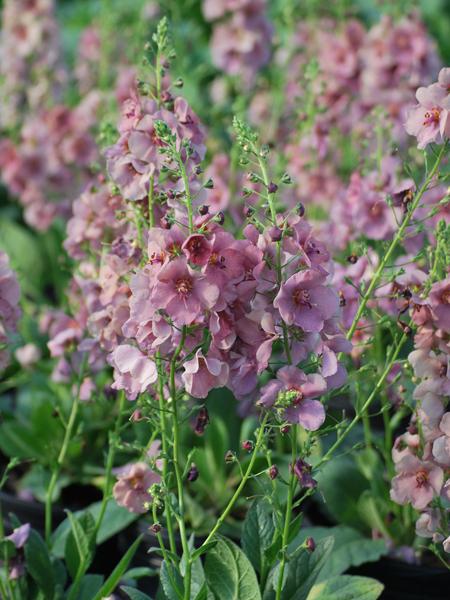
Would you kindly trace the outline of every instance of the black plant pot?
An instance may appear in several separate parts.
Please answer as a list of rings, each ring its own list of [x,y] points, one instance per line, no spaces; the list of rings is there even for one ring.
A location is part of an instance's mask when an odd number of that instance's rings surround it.
[[[350,574],[372,577],[384,584],[385,589],[379,600],[450,600],[450,571],[430,566],[409,564],[393,558],[384,557],[374,563],[367,563],[359,567],[349,570]]]
[[[45,527],[45,508],[43,504],[36,501],[23,500],[12,494],[4,491],[0,491],[0,501],[2,508],[2,512],[6,528],[12,529],[13,526],[9,517],[10,514],[15,515],[22,524],[30,523],[31,527],[37,531],[44,537]],[[113,536],[98,547],[94,560],[88,572],[109,576],[112,571],[119,561],[121,556],[118,544],[118,536]],[[53,528],[56,528],[67,516],[65,512],[61,506],[54,505],[52,511],[52,520]],[[71,503],[70,508],[76,510],[82,508],[78,501]]]

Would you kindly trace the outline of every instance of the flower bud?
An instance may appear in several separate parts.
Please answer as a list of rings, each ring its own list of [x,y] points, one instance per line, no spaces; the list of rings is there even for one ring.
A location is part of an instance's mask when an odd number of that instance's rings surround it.
[[[305,213],[305,208],[304,206],[301,202],[297,204],[296,209],[297,214],[301,217],[303,217]]]
[[[283,233],[281,229],[280,228],[273,226],[275,227],[271,227],[268,231],[268,233],[272,241],[277,242],[281,240],[282,238]]]
[[[292,180],[288,173],[284,173],[281,179],[282,183],[288,185],[292,183]]]
[[[268,474],[271,480],[273,480],[277,478],[279,471],[277,466],[275,465],[271,465],[271,466],[268,470]]]
[[[235,459],[235,454],[230,450],[228,450],[225,455],[225,463],[229,464],[235,462],[236,458]]]
[[[130,418],[130,421],[134,422],[138,422],[142,420],[143,418],[142,411],[139,409],[135,409],[137,410],[134,410]]]
[[[314,552],[316,545],[314,539],[311,537],[307,537],[305,541],[305,545],[306,549],[310,552]]]
[[[268,186],[268,193],[270,194],[274,194],[278,190],[278,186],[275,183],[271,182],[270,182]]]
[[[192,463],[187,475],[187,479],[189,482],[193,482],[197,480],[199,476],[199,472],[197,466],[193,463]]]
[[[209,423],[209,415],[206,407],[202,407],[198,412],[196,422],[194,428],[194,432],[199,436],[203,435],[206,428]]]
[[[218,225],[223,225],[225,220],[225,216],[223,212],[221,211],[219,212],[218,212],[216,216],[216,221],[220,224]]]
[[[201,205],[198,210],[199,214],[203,216],[208,214],[209,210],[209,206],[207,205]]]
[[[347,261],[351,264],[356,264],[356,263],[358,260],[358,256],[354,253],[353,253],[347,257]]]
[[[253,451],[254,445],[252,441],[250,440],[244,440],[241,445],[243,450],[244,450],[250,453],[251,452]]]
[[[183,79],[182,78],[178,78],[174,83],[173,85],[178,88],[179,88],[183,87],[184,83]]]
[[[283,436],[284,435],[288,433],[289,433],[290,429],[290,425],[285,425],[280,428],[280,431]]]
[[[155,534],[157,534],[161,531],[162,527],[160,523],[158,522],[154,522],[150,527],[150,531]]]
[[[250,206],[246,206],[245,208],[244,206],[244,216],[248,218],[250,218],[254,213],[254,208]]]
[[[214,187],[214,183],[212,179],[213,178],[209,178],[204,184],[204,188],[207,189],[213,189]]]

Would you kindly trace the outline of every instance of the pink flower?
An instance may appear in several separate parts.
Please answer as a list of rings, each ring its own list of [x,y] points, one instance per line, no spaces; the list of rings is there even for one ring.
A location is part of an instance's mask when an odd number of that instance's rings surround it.
[[[448,277],[444,280],[436,283],[431,288],[429,296],[430,305],[437,327],[447,332],[450,332],[450,277]]]
[[[430,462],[425,462],[416,457],[408,455],[395,465],[398,475],[393,478],[390,495],[392,500],[402,505],[409,503],[417,510],[421,510],[428,506],[435,496],[439,496],[442,488],[444,475],[442,469]]]
[[[184,241],[182,248],[189,262],[194,265],[203,266],[207,264],[212,252],[212,246],[208,239],[203,234],[192,234]]]
[[[151,301],[155,309],[164,309],[177,325],[186,325],[195,321],[204,309],[212,309],[218,300],[220,292],[219,287],[189,267],[185,258],[179,257],[170,262],[162,268],[157,277],[157,281],[151,297]]]
[[[287,420],[293,423],[299,423],[307,430],[313,431],[319,429],[325,419],[325,409],[321,402],[311,399],[317,397],[326,392],[327,386],[323,377],[317,374],[306,375],[302,370],[292,366],[284,366],[277,373],[277,379],[271,381],[261,389],[261,396],[258,403],[266,407],[277,405],[280,392],[285,392],[287,401],[282,400],[283,404],[287,404],[284,415]]]
[[[216,358],[208,356],[204,356],[200,348],[191,360],[184,362],[183,366],[184,370],[182,377],[186,390],[189,394],[196,398],[206,398],[211,389],[225,386],[228,380],[229,369],[227,364]]]
[[[147,512],[148,508],[148,504],[152,502],[152,497],[149,492],[151,486],[160,482],[161,478],[158,474],[151,470],[147,464],[142,462],[138,462],[123,469],[121,474],[113,489],[113,494],[117,503],[133,513],[141,514]]]
[[[114,368],[114,382],[111,387],[114,389],[125,389],[128,399],[133,400],[140,394],[143,393],[148,389],[150,385],[156,382],[158,376],[155,363],[144,355],[141,351],[133,346],[126,344],[122,344],[115,349],[110,356],[110,361]]]
[[[432,450],[433,457],[436,461],[436,462],[445,467],[450,467],[450,412],[446,412],[442,417],[439,426],[440,432],[444,434],[441,435],[434,440]]]
[[[448,90],[446,90],[438,84],[433,84],[425,88],[426,87],[422,87],[417,90],[416,95],[419,104],[410,111],[405,126],[407,133],[416,137],[418,141],[418,148],[423,149],[430,143],[442,143],[450,134],[449,105],[447,100]]]
[[[28,368],[35,364],[41,357],[41,353],[39,349],[36,345],[32,343],[28,343],[21,347],[16,350],[15,355],[17,360],[23,368]]]
[[[331,318],[337,312],[339,304],[337,295],[332,289],[324,285],[327,274],[311,269],[307,269],[292,276],[283,284],[273,303],[274,307],[279,309],[282,318],[289,325],[295,324],[307,332],[319,332],[323,327],[324,321]]]

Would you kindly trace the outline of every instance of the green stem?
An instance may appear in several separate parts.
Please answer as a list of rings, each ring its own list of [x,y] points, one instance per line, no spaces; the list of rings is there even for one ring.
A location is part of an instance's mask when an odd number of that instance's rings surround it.
[[[248,466],[240,483],[226,507],[218,519],[215,525],[202,545],[202,547],[209,543],[222,525],[234,506],[248,480],[252,473],[254,464],[256,460],[258,451],[263,441],[265,427],[268,419],[268,412],[264,417],[261,423],[252,456]]]
[[[183,162],[182,158],[179,153],[177,156],[180,170],[185,191],[185,197],[188,216],[188,223],[189,233],[192,234],[194,229],[193,224],[193,213],[192,198],[190,190],[189,182],[185,166]]]
[[[158,389],[159,411],[162,444],[163,458],[162,477],[165,484],[167,485],[168,477],[168,460],[169,452],[167,430],[167,425],[164,402],[164,384],[160,353],[158,352],[156,356],[158,368]],[[168,495],[166,492],[164,499],[165,506],[166,524],[169,541],[170,550],[174,553],[176,553],[176,545],[172,520],[172,514]]]
[[[343,442],[368,409],[382,387],[407,338],[407,336],[404,332],[397,343],[377,383],[366,401],[346,428],[342,434],[324,455],[315,467],[316,470],[323,464],[329,461],[335,451]]]
[[[267,192],[266,196],[273,224],[276,225],[276,209],[274,203],[274,194],[270,194],[268,190],[270,182],[264,158],[260,156],[260,152],[256,146],[254,146],[253,150],[257,157],[263,180]],[[283,320],[282,324],[283,334],[283,344],[288,364],[292,364],[292,359],[290,350],[288,329],[286,324]],[[276,253],[276,263],[277,283],[279,287],[282,282],[281,251],[281,240],[276,243],[277,250]]]
[[[402,240],[406,229],[410,223],[413,215],[419,204],[425,192],[428,188],[432,180],[436,174],[447,147],[447,143],[442,146],[435,163],[416,195],[395,236],[386,252],[381,260],[379,265],[375,273],[372,278],[371,282],[364,295],[347,335],[347,339],[351,340],[357,328],[359,322],[365,310],[367,304],[379,283],[387,264],[389,264],[393,253],[397,246]]]
[[[125,395],[124,391],[119,391],[119,397],[118,414],[115,423],[114,431],[110,441],[105,470],[106,472],[106,477],[103,494],[102,502],[99,515],[96,523],[94,540],[97,538],[100,528],[103,521],[109,499],[110,499],[112,486],[112,473],[117,445],[119,438],[122,425],[125,400]]]
[[[175,377],[177,360],[184,346],[187,333],[187,329],[184,325],[180,341],[172,357],[170,365],[170,376],[169,381],[170,389],[170,393],[173,405],[173,460],[177,489],[179,512],[177,518],[179,526],[182,548],[186,563],[186,570],[184,576],[184,600],[190,600],[192,564],[190,558],[190,552],[185,520],[185,509],[184,492],[182,474],[180,457],[181,453],[180,441],[179,422],[176,387]]]
[[[287,550],[289,535],[289,530],[291,522],[293,500],[296,482],[295,479],[294,466],[297,455],[297,427],[293,424],[292,431],[292,457],[290,478],[289,482],[287,502],[285,515],[285,519],[282,537],[282,546],[281,550],[282,554],[276,592],[276,600],[281,600],[282,589],[287,557]]]
[[[52,528],[52,513],[53,497],[54,491],[60,472],[65,460],[68,448],[73,432],[79,406],[79,399],[81,386],[83,379],[87,358],[86,353],[83,357],[78,378],[77,387],[77,391],[73,402],[62,445],[56,464],[53,469],[46,495],[45,508],[45,538],[47,544],[50,548]]]

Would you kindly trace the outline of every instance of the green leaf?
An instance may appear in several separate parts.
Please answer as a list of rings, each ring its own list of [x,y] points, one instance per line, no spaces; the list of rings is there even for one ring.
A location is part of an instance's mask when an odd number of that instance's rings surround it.
[[[67,511],[68,516],[71,526],[71,531],[67,538],[65,548],[65,556],[67,567],[72,578],[74,579],[79,571],[83,570],[86,571],[92,561],[95,550],[95,542],[94,538],[95,526],[95,520],[89,512],[85,512],[78,518],[69,511]]]
[[[362,529],[362,524],[361,519],[358,513],[357,505],[360,497],[363,492],[368,489],[369,484],[356,465],[352,457],[347,455],[334,458],[321,469],[317,476],[318,485],[324,498],[326,508],[334,520],[342,524],[353,526]]]
[[[251,563],[242,550],[235,544],[229,540],[224,538],[220,538],[216,546],[207,553],[205,564],[205,575],[208,586],[212,593],[214,600],[257,600],[261,598],[259,587],[256,575]]]
[[[98,592],[102,585],[104,580],[103,576],[95,574],[88,574],[83,577],[80,584],[77,596],[77,600],[84,600],[89,598],[93,598]]]
[[[158,570],[147,567],[137,567],[129,570],[123,575],[123,580],[136,579],[140,579],[146,577],[151,577],[157,574],[160,571]]]
[[[183,581],[179,572],[171,565],[163,561],[161,566],[160,579],[166,600],[178,600],[183,598]]]
[[[45,464],[48,458],[45,454],[44,448],[29,426],[18,422],[7,421],[0,426],[0,448],[6,455],[10,457],[14,456],[21,459],[33,458]]]
[[[25,550],[26,568],[28,572],[43,593],[46,599],[53,599],[55,591],[55,577],[51,562],[50,556],[46,545],[41,537],[35,530],[31,530],[24,549]]]
[[[120,589],[128,595],[131,600],[152,600],[149,596],[138,590],[137,589],[126,586],[122,586]]]
[[[318,543],[314,552],[310,552],[304,549],[289,560],[287,564],[287,574],[285,574],[285,581],[283,586],[282,597],[291,600],[306,600],[308,594],[314,584],[321,580],[322,574],[326,572],[333,547],[334,541],[333,537],[327,537]],[[278,582],[280,565],[278,565],[270,572],[264,596],[264,600],[273,600]]]
[[[137,519],[138,515],[131,513],[124,508],[119,506],[114,500],[108,501],[103,520],[97,536],[97,544],[102,543],[129,525]],[[65,519],[58,527],[52,535],[52,553],[58,557],[63,557],[64,555],[66,541],[71,529],[70,523],[69,519]],[[89,512],[97,522],[101,507],[101,501],[91,505],[85,510],[74,513],[77,518],[81,517],[85,512]]]
[[[390,538],[390,533],[386,525],[385,519],[383,518],[384,508],[382,501],[378,498],[373,496],[372,492],[369,490],[364,491],[358,500],[357,506],[357,510],[361,520],[366,523],[369,528],[376,529],[382,533],[386,538]]]
[[[126,571],[142,540],[142,536],[141,534],[128,549],[100,590],[95,596],[93,600],[99,600],[111,594],[117,586],[122,576]]]
[[[305,541],[307,537],[312,537],[317,542],[331,535],[334,539],[333,551],[330,556],[326,571],[326,576],[330,577],[338,575],[344,572],[352,566],[358,566],[364,563],[378,560],[382,555],[386,554],[387,550],[384,540],[374,540],[367,538],[355,529],[345,526],[337,526],[332,528],[322,527],[314,527],[304,528],[297,537],[290,547],[292,550]]]
[[[376,600],[382,593],[384,586],[376,580],[364,577],[352,576],[338,576],[314,585],[307,597],[307,600]]]
[[[242,548],[257,572],[261,572],[261,567],[265,552],[272,544],[275,531],[275,527],[272,516],[273,512],[268,502],[264,500],[255,500],[247,514],[243,525],[242,540]]]

